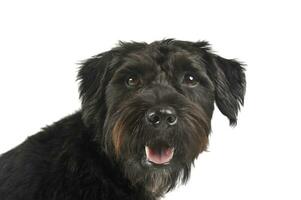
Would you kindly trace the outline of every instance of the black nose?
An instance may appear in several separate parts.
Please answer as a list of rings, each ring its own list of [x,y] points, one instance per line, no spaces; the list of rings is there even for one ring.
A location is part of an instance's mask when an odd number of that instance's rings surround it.
[[[172,126],[176,124],[177,122],[177,118],[175,110],[171,107],[167,106],[161,106],[159,107],[154,107],[148,110],[146,116],[146,120],[151,124],[154,126],[165,125]]]

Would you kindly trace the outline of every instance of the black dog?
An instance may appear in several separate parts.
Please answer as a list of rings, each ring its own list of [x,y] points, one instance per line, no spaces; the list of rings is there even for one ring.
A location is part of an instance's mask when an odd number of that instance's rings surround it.
[[[111,51],[105,52],[85,61],[79,71],[78,78],[80,82],[80,94],[82,101],[82,106],[81,110],[45,128],[41,132],[30,137],[23,143],[0,157],[0,200],[7,200],[116,200],[152,200],[157,199],[175,187],[177,183],[185,183],[189,177],[191,166],[199,154],[207,148],[210,123],[215,102],[221,112],[229,118],[231,125],[235,125],[238,111],[243,102],[245,90],[245,79],[244,70],[238,61],[225,59],[212,53],[207,42],[190,42],[167,39],[149,44],[132,42],[128,43],[122,43]]]

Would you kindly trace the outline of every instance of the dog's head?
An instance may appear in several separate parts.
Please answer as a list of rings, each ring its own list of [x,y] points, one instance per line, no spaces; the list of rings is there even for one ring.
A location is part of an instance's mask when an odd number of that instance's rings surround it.
[[[199,154],[206,149],[208,142],[208,136],[210,132],[210,123],[215,102],[219,109],[230,121],[231,126],[236,124],[238,110],[243,102],[245,90],[245,79],[244,70],[239,62],[223,58],[211,52],[207,42],[190,42],[167,39],[149,44],[132,42],[128,43],[122,43],[116,48],[98,55],[84,62],[79,72],[80,92],[82,103],[83,120],[87,126],[95,128],[96,132],[95,139],[110,158],[121,166],[126,177],[134,184],[144,184],[146,189],[159,195],[171,189],[180,181],[184,182],[188,179],[191,166]]]

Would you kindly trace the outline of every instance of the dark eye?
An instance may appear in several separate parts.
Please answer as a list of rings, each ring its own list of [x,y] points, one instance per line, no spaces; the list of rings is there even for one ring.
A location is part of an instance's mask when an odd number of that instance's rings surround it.
[[[135,87],[139,85],[140,83],[140,81],[138,77],[134,76],[129,76],[126,80],[126,85],[129,87]]]
[[[198,81],[196,77],[197,76],[192,75],[194,74],[188,73],[186,75],[185,73],[183,80],[182,84],[183,84],[189,87],[194,87],[198,85]]]

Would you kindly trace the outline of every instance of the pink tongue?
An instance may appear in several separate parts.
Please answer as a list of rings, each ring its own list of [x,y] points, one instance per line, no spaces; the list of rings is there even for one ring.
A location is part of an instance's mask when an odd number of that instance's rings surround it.
[[[156,164],[168,164],[168,162],[172,159],[173,155],[174,148],[166,148],[164,149],[160,152],[158,152],[151,148],[147,146],[145,146],[145,150],[146,154],[148,160]]]

